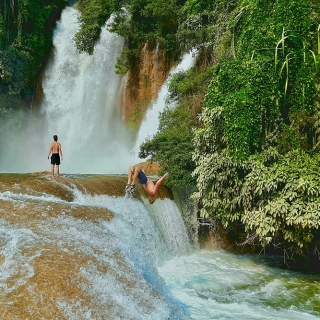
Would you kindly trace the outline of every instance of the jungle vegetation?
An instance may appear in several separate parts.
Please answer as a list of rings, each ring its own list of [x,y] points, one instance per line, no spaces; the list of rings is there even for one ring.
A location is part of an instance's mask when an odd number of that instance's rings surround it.
[[[13,96],[13,104],[18,99],[22,99],[30,97],[34,88],[34,84],[40,71],[47,59],[52,48],[52,38],[53,30],[60,15],[62,9],[67,5],[68,0],[2,0],[0,3],[0,94],[7,94]]]
[[[126,38],[126,45],[117,65],[118,72],[126,72],[135,62],[142,45],[148,41],[164,48],[174,64],[185,51],[193,50],[197,57],[194,67],[189,71],[175,75],[171,80],[167,109],[161,114],[158,134],[141,145],[140,156],[160,162],[163,171],[170,171],[168,186],[195,186],[192,198],[199,206],[201,216],[221,223],[224,228],[237,230],[244,237],[242,242],[262,246],[281,246],[286,254],[297,254],[311,259],[319,256],[320,234],[320,139],[320,6],[318,0],[165,0],[79,0],[77,4],[81,14],[80,19],[81,27],[74,40],[80,52],[93,53],[94,46],[106,21],[110,30]],[[1,84],[14,92],[27,88],[33,82],[36,66],[46,54],[50,44],[45,42],[44,31],[55,1],[42,0],[41,13],[33,17],[40,25],[38,34],[30,25],[28,4],[39,2],[35,0],[20,0],[22,11],[21,19],[11,20],[0,14],[0,56]],[[21,65],[4,67],[4,58],[10,60],[11,54]],[[7,26],[9,19],[16,27],[11,30]],[[37,37],[44,40],[38,42]]]

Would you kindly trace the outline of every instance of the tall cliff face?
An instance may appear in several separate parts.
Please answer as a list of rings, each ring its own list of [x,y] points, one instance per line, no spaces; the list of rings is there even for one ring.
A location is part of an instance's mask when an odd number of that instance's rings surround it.
[[[124,90],[122,98],[122,113],[125,120],[128,124],[134,127],[139,126],[147,109],[157,97],[158,93],[170,70],[171,63],[166,54],[165,50],[158,48],[156,44],[152,42],[148,42],[141,48],[139,56],[134,66],[130,70],[127,76]]]

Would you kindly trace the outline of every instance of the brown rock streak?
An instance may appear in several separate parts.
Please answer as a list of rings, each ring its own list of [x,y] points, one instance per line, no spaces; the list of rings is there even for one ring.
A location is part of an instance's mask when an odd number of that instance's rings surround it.
[[[135,63],[132,67],[128,74],[125,90],[122,101],[122,111],[125,121],[134,126],[139,126],[147,109],[157,97],[158,93],[170,70],[170,62],[166,54],[165,50],[158,48],[154,42],[147,42],[141,48],[139,56]]]

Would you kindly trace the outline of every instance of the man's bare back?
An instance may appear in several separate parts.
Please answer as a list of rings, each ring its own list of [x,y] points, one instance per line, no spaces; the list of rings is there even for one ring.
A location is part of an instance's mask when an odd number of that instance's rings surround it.
[[[62,145],[58,142],[55,141],[51,143],[50,148],[51,153],[60,154],[61,146]]]

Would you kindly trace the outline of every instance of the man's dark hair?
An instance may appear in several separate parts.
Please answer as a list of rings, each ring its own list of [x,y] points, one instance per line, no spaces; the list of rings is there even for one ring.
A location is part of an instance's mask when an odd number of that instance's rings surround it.
[[[148,199],[150,204],[152,204],[156,201],[156,197],[154,196],[149,196],[149,198]]]
[[[54,141],[57,141],[58,140],[58,136],[56,135],[53,136]]]

